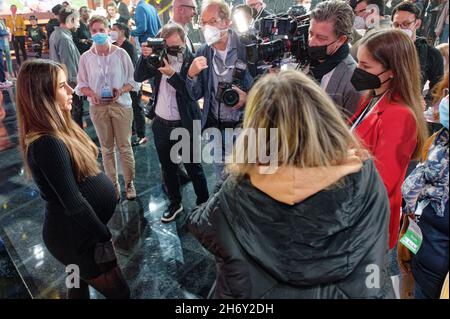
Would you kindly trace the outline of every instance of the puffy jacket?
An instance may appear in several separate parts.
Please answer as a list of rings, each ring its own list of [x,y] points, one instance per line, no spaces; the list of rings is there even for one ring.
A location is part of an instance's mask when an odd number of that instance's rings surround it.
[[[273,176],[266,179],[272,183],[273,191],[265,191],[266,185],[255,187],[249,178],[229,177],[218,192],[211,197],[209,201],[196,209],[189,217],[188,227],[197,238],[216,258],[217,272],[214,298],[395,298],[387,270],[389,203],[385,188],[372,161],[368,159],[358,172],[346,175],[338,186],[324,188],[297,203],[289,203],[290,194],[283,195],[286,176]],[[294,180],[294,185],[303,183]],[[293,189],[292,196],[298,193]],[[304,189],[309,187],[305,182]]]

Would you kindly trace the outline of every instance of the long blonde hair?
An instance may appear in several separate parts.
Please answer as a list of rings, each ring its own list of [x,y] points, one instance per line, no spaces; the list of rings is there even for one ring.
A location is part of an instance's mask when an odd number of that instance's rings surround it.
[[[428,136],[428,128],[423,113],[422,103],[420,67],[418,56],[414,43],[402,30],[388,30],[384,29],[370,33],[367,37],[362,39],[360,47],[364,46],[374,59],[383,65],[385,69],[393,71],[393,77],[390,82],[390,89],[388,93],[388,100],[394,102],[403,102],[409,107],[416,121],[417,146],[413,155],[415,159],[420,158],[422,148]],[[400,96],[401,101],[395,101],[396,96]]]
[[[17,94],[16,103],[20,145],[28,173],[29,169],[27,161],[27,153],[29,145],[38,138],[45,135],[52,135],[62,140],[67,147],[72,160],[76,178],[80,181],[89,176],[94,176],[101,173],[97,162],[98,153],[98,149],[86,133],[72,120],[70,111],[63,111],[56,102],[56,93],[58,86],[58,75],[61,70],[67,74],[65,67],[58,63],[48,60],[38,59],[36,60],[26,61],[21,68],[17,80]]]
[[[325,92],[312,80],[302,73],[297,71],[285,71],[278,74],[266,75],[257,82],[249,93],[244,119],[243,128],[256,130],[261,129],[268,131],[272,128],[278,128],[277,139],[278,147],[277,158],[280,165],[292,166],[300,168],[315,167],[327,167],[344,163],[348,158],[348,151],[352,148],[360,149],[361,145],[358,140],[350,131],[337,108]],[[256,165],[245,161],[245,163],[235,163],[229,166],[229,170],[240,175],[246,175]],[[248,156],[252,146],[246,143],[236,145],[235,154],[244,153],[244,157]],[[266,150],[270,149],[270,141],[269,134],[266,134],[267,138],[261,143],[266,144]],[[255,162],[261,163],[259,156]],[[257,139],[261,138],[258,133]]]

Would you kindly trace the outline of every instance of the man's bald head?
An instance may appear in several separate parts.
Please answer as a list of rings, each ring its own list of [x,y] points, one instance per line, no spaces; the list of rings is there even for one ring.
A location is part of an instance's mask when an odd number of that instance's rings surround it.
[[[187,6],[196,7],[196,4],[194,0],[174,0],[173,3],[174,8],[182,6]]]
[[[192,22],[193,17],[196,15],[196,4],[194,0],[174,0],[173,5],[174,7],[174,11],[172,20],[177,23],[183,26],[184,26]]]

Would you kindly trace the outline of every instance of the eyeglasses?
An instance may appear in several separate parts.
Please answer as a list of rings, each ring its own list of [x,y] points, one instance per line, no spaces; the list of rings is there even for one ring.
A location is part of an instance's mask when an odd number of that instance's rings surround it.
[[[185,5],[181,5],[181,7],[186,7],[192,9],[195,13],[197,10],[197,8],[195,6]]]
[[[404,22],[400,24],[396,22],[392,22],[394,23],[392,24],[394,28],[409,28],[411,24],[415,23],[417,21],[415,20],[414,20],[410,22]]]
[[[222,19],[218,19],[214,18],[215,19],[212,19],[208,21],[201,21],[200,20],[199,25],[202,27],[206,25],[212,25],[212,26],[216,25],[221,22],[222,22]]]
[[[359,15],[365,12],[366,10],[366,8],[364,8],[360,10],[354,10],[354,13],[355,15]]]
[[[248,5],[250,6],[250,7],[255,9],[263,4],[259,2],[256,3]]]

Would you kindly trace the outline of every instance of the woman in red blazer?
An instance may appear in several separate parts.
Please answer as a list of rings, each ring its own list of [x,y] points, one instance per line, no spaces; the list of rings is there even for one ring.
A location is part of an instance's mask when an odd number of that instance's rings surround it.
[[[383,30],[372,33],[362,41],[357,54],[358,58],[358,66],[353,75],[352,82],[357,90],[368,90],[366,97],[361,102],[360,107],[351,120],[352,130],[358,135],[365,145],[372,153],[375,159],[375,163],[386,187],[390,202],[391,213],[389,229],[390,239],[389,245],[392,250],[398,239],[402,199],[401,188],[410,160],[418,157],[428,134],[421,104],[422,99],[418,58],[414,44],[402,30]]]

